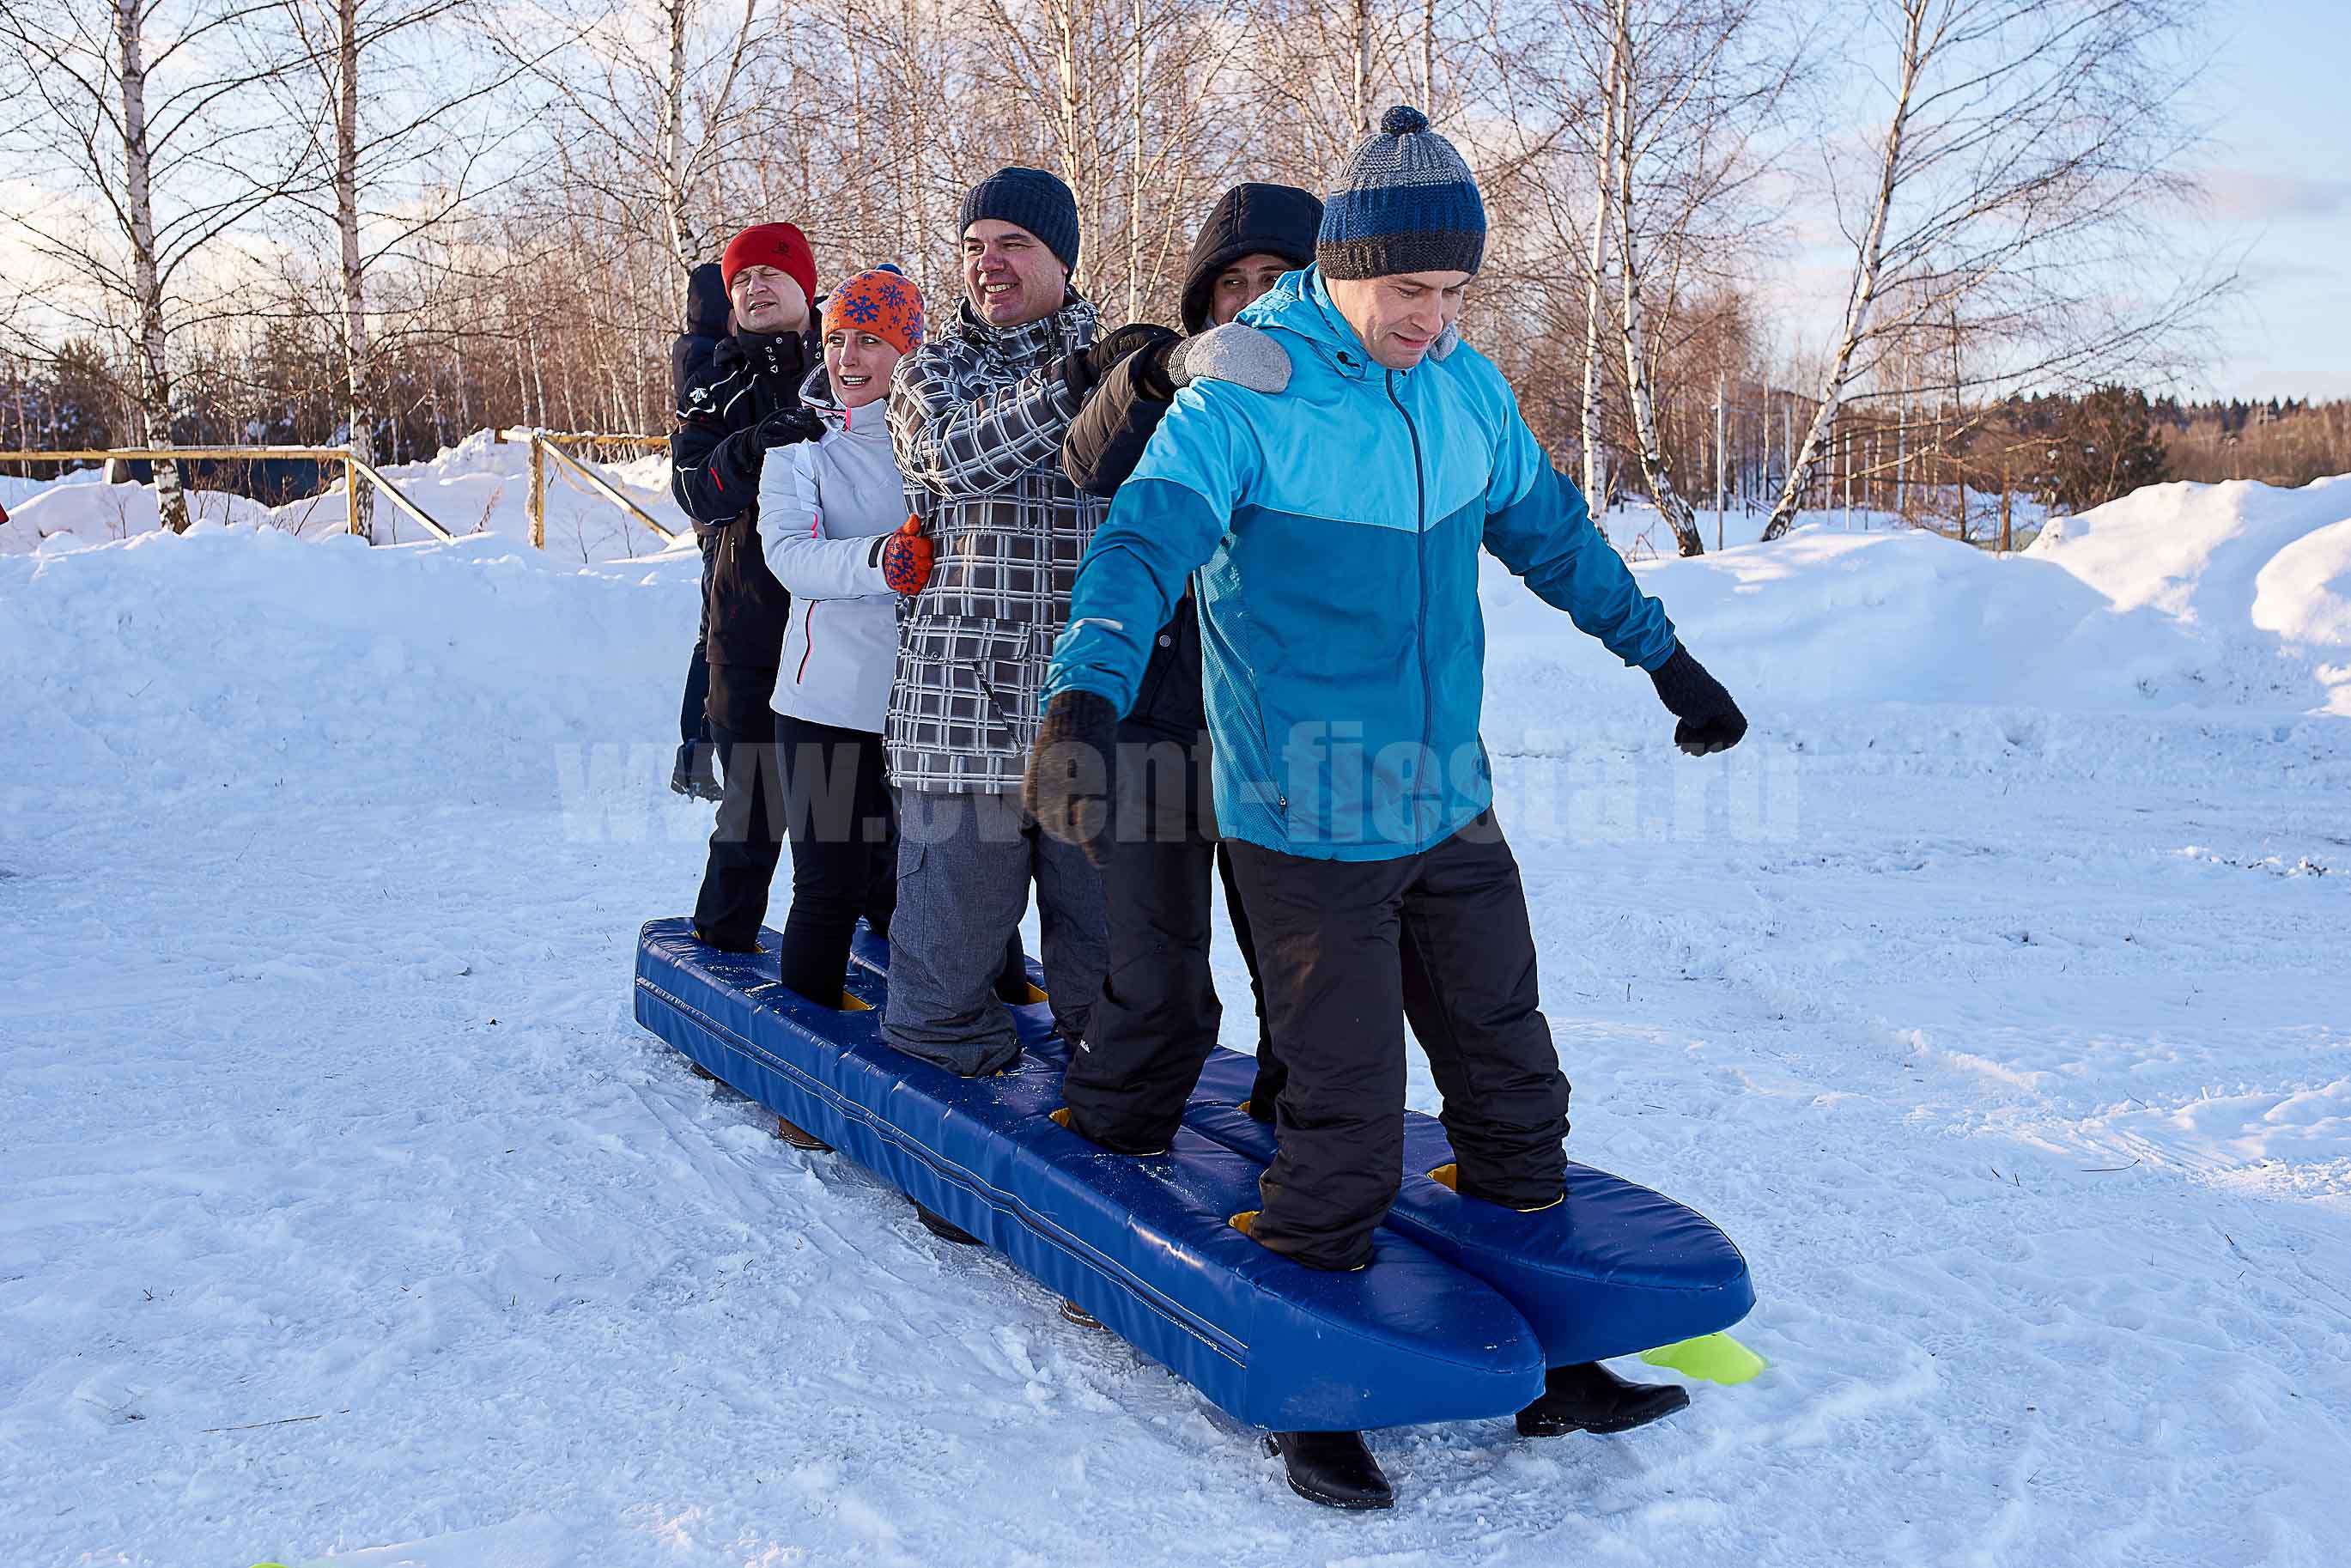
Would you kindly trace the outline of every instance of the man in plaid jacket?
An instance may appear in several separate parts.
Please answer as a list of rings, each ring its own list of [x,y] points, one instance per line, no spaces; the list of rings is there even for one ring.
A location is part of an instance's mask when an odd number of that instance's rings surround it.
[[[1067,186],[1047,172],[1011,166],[978,183],[961,207],[961,266],[967,296],[955,321],[899,363],[888,416],[899,466],[935,552],[935,571],[904,609],[885,740],[901,815],[899,880],[883,1036],[892,1045],[968,1076],[998,1071],[1018,1057],[1017,1034],[994,989],[1006,948],[1037,885],[1046,982],[1059,1032],[1075,1044],[1102,983],[1107,921],[1099,874],[1076,847],[1040,834],[1019,800],[1027,748],[1038,727],[1040,689],[1080,560],[1108,504],[1078,489],[1061,470],[1061,442],[1096,380],[1128,351],[1173,334],[1159,327],[1126,327],[1098,340],[1096,309],[1068,286],[1080,246],[1077,206]]]

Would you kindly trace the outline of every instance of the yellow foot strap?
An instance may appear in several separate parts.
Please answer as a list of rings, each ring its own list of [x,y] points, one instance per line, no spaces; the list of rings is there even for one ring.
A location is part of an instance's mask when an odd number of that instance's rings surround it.
[[[1426,1173],[1429,1178],[1449,1189],[1458,1192],[1458,1163],[1447,1163]],[[1524,1213],[1540,1212],[1562,1203],[1565,1195],[1562,1194],[1546,1202],[1531,1206],[1501,1206],[1513,1207],[1515,1211]]]

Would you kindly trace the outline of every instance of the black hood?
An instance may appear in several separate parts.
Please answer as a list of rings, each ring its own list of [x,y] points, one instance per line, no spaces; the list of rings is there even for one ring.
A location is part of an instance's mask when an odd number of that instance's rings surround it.
[[[1306,191],[1280,184],[1249,183],[1232,187],[1217,203],[1197,235],[1191,254],[1181,301],[1185,329],[1195,335],[1208,329],[1210,293],[1217,274],[1241,257],[1259,252],[1277,256],[1301,268],[1312,264],[1323,203]]]
[[[690,276],[685,311],[685,330],[688,335],[714,339],[726,337],[729,328],[730,304],[719,264],[706,263],[695,268]]]

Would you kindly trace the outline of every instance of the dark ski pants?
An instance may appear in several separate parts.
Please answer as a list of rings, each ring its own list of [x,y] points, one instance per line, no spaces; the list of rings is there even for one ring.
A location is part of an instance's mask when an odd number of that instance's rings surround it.
[[[709,945],[747,952],[755,947],[783,846],[782,789],[772,746],[774,717],[771,712],[747,712],[720,716],[714,711],[711,723],[723,774],[723,791],[694,915],[697,935]]]
[[[691,652],[683,692],[680,716],[681,744],[684,746],[705,744],[713,740],[706,708],[709,687],[709,672],[705,658],[705,643],[698,638]]]
[[[781,817],[792,860],[791,904],[781,931],[780,976],[783,985],[823,1007],[839,1008],[854,928],[862,915],[878,935],[887,936],[895,902],[897,839],[894,806],[887,784],[883,736],[779,715],[774,720],[774,748],[783,796]]]
[[[1251,1233],[1260,1243],[1313,1267],[1347,1270],[1371,1260],[1371,1237],[1400,1187],[1405,1078],[1402,1022],[1408,1017],[1444,1101],[1441,1116],[1458,1161],[1459,1192],[1514,1207],[1533,1208],[1562,1195],[1569,1087],[1538,999],[1536,957],[1520,873],[1489,810],[1439,844],[1403,859],[1341,862],[1290,856],[1241,841],[1231,842],[1236,875],[1259,948],[1273,1040],[1290,1075],[1277,1105],[1277,1157],[1260,1180],[1262,1208]]]
[[[1046,986],[1059,1032],[1072,1041],[1082,1038],[1091,1008],[1101,988],[1106,953],[1102,880],[1080,849],[1044,835],[1013,793],[899,791],[898,903],[893,916],[891,969],[882,1033],[888,1044],[968,1077],[1008,1067],[1019,1053],[1016,1030],[997,988],[1034,882],[1039,904]]]
[[[1064,1089],[1078,1131],[1108,1147],[1136,1154],[1166,1148],[1204,1065],[1218,1040],[1222,1009],[1211,977],[1212,876],[1221,873],[1233,931],[1248,969],[1259,1019],[1257,1077],[1248,1103],[1252,1115],[1271,1122],[1285,1076],[1266,1027],[1267,1007],[1251,928],[1236,884],[1229,848],[1218,842],[1207,766],[1210,749],[1204,733],[1191,747],[1131,729],[1122,735],[1114,838],[1102,874],[1108,925],[1108,969],[1082,1044],[1072,1057]]]

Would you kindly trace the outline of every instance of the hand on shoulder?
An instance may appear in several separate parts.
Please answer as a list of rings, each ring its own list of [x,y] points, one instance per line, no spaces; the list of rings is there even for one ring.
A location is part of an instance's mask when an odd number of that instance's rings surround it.
[[[1176,344],[1169,352],[1167,372],[1170,382],[1177,389],[1195,381],[1213,380],[1228,382],[1261,393],[1277,394],[1287,389],[1293,367],[1287,350],[1275,335],[1252,326],[1238,322],[1222,325]]]

